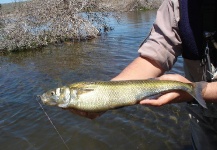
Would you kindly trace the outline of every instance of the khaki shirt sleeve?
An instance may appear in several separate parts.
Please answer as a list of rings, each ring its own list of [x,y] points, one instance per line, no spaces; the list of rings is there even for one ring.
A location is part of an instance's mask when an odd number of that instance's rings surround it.
[[[179,35],[178,26],[178,22],[180,17],[179,12],[179,1],[177,0],[164,0],[164,1],[157,12],[155,23],[154,23],[149,36],[144,42],[141,46],[138,51],[139,53],[142,57],[151,59],[155,61],[159,66],[160,67],[166,71],[172,68],[173,64],[175,63],[177,58],[181,53],[181,40]]]

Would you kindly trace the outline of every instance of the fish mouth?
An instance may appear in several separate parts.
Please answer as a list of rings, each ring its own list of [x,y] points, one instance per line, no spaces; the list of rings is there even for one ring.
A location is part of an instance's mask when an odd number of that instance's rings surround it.
[[[53,101],[49,100],[45,94],[41,95],[38,95],[40,98],[43,104],[44,104],[48,105],[53,106],[57,105],[57,103]]]

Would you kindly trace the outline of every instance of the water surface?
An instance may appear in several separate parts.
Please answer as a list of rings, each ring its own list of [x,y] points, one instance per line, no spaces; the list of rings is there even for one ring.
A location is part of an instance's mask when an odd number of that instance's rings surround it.
[[[49,149],[56,150],[64,150],[66,148],[36,100],[36,96],[52,88],[79,81],[105,80],[109,80],[115,76],[135,58],[138,56],[137,51],[140,44],[148,34],[155,17],[156,11],[149,11],[145,12],[133,12],[121,15],[122,21],[118,24],[111,19],[111,24],[114,28],[114,30],[90,41],[69,43],[64,45],[53,45],[42,49],[9,54],[0,56],[0,136],[0,148],[6,150],[45,150]],[[56,127],[70,149],[77,149],[81,150],[92,149],[98,149],[102,150],[113,149],[121,150],[132,149],[149,149],[153,150],[166,149],[188,149],[190,144],[190,137],[188,120],[186,111],[183,104],[174,104],[159,108],[137,105],[109,111],[104,114],[100,117],[94,120],[90,120],[76,115],[70,112],[57,107],[43,106]],[[182,59],[180,58],[171,73],[182,73]]]

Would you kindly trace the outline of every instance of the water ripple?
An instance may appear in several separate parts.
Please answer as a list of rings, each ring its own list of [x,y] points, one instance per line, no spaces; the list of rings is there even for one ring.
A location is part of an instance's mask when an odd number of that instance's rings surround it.
[[[109,80],[117,74],[138,55],[137,50],[141,42],[147,35],[155,18],[155,11],[145,12],[124,13],[122,17],[123,21],[119,24],[112,22],[111,23],[116,29],[93,40],[83,42],[57,46],[53,45],[46,47],[41,50],[14,53],[4,56],[0,56],[0,132],[2,137],[0,140],[1,148],[7,150],[17,149],[36,150],[50,149],[55,150],[66,148],[36,100],[37,96],[50,89],[59,86],[79,81],[102,80]],[[178,104],[157,108],[138,105],[108,111],[100,117],[94,120],[90,120],[76,115],[68,111],[55,107],[43,106],[48,115],[70,149],[77,149],[81,150],[92,149],[103,149],[101,150],[114,149],[122,150],[129,149],[182,149],[190,143],[188,127],[188,122],[187,115],[184,110],[184,106]],[[174,68],[170,73],[178,73],[182,74],[182,60],[180,57]]]

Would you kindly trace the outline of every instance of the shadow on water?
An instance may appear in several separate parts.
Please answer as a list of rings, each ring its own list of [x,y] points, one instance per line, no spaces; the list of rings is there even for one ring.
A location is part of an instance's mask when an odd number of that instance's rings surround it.
[[[77,42],[60,45],[52,45],[40,50],[12,53],[4,56],[0,56],[0,120],[0,132],[1,136],[0,143],[2,149],[7,150],[19,149],[36,150],[43,150],[50,149],[54,150],[65,149],[64,145],[36,100],[36,96],[52,88],[63,85],[79,81],[105,80],[109,80],[117,74],[138,55],[137,50],[140,44],[148,34],[155,17],[156,11],[149,11],[147,12],[134,12],[123,14],[121,23],[118,24],[111,20],[110,23],[114,27],[114,30],[91,41],[76,43]],[[187,114],[184,109],[184,104],[178,104],[165,106],[160,108],[148,107],[137,105],[109,111],[104,114],[100,117],[94,120],[90,120],[73,114],[68,111],[55,107],[43,106],[70,149],[77,149],[81,150],[92,149],[103,149],[101,150],[114,149],[122,150],[129,149],[188,149],[190,142]],[[182,73],[182,59],[180,58],[171,73]]]

